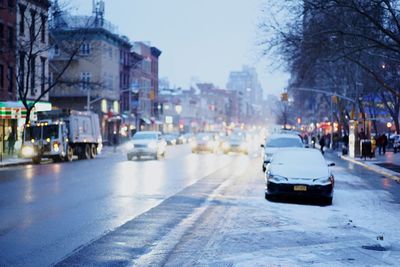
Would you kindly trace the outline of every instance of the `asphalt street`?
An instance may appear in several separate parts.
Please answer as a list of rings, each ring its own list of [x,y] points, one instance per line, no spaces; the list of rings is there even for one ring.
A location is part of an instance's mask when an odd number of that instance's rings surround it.
[[[331,155],[325,156],[337,164],[332,170],[337,178],[333,206],[321,206],[318,201],[291,199],[281,199],[271,202],[264,199],[264,184],[260,158],[254,155],[191,154],[187,146],[169,147],[167,158],[160,161],[148,160],[127,162],[123,153],[109,153],[91,161],[77,161],[67,163],[17,167],[0,170],[0,265],[11,266],[43,266],[56,264],[60,266],[194,266],[248,266],[271,265],[298,266],[353,266],[396,265],[400,260],[400,208],[400,184]]]

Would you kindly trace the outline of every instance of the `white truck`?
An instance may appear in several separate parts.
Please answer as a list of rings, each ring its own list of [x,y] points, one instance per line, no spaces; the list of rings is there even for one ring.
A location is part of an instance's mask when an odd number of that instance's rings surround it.
[[[92,112],[88,112],[68,110],[52,110],[54,111],[38,112],[37,116],[38,121],[25,126],[24,133],[24,139],[20,155],[24,158],[31,158],[34,164],[39,164],[42,158],[49,158],[55,161],[72,161],[74,155],[77,155],[79,159],[86,159],[95,158],[102,148],[102,140],[98,115]]]

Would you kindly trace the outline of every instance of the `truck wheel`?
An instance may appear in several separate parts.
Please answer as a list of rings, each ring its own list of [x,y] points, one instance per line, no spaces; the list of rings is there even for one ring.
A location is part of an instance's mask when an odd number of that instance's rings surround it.
[[[95,158],[97,154],[97,150],[96,145],[92,144],[94,145],[91,145],[91,147],[90,158],[94,159]]]
[[[90,159],[91,157],[91,149],[90,144],[89,146],[88,144],[84,146],[83,157],[83,159]]]
[[[66,154],[64,160],[70,162],[73,160],[73,151],[72,147],[68,146],[67,149]]]
[[[33,157],[32,160],[33,163],[36,164],[40,164],[41,162],[41,157],[39,156],[35,157]]]

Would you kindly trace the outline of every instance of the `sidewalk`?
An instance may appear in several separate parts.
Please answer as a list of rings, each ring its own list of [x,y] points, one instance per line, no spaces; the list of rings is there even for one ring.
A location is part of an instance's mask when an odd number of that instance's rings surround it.
[[[376,154],[374,158],[370,159],[352,158],[347,155],[340,155],[341,158],[350,162],[357,164],[377,173],[392,179],[400,183],[400,153],[386,152],[385,156]]]
[[[26,159],[18,158],[16,155],[11,157],[7,156],[0,161],[0,168],[11,166],[23,165],[31,163],[33,161],[30,159]]]

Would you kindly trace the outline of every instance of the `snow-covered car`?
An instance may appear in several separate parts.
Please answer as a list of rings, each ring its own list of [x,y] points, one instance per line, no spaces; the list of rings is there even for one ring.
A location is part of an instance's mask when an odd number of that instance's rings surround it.
[[[214,153],[217,152],[218,148],[218,141],[217,141],[212,133],[198,133],[195,137],[191,143],[191,147],[192,153],[205,152],[210,152]]]
[[[298,147],[302,148],[305,147],[305,146],[300,136],[292,134],[273,134],[267,139],[266,143],[261,145],[264,149],[263,158],[262,169],[264,173],[267,165],[274,153],[283,148],[294,147]]]
[[[334,163],[327,163],[319,150],[302,148],[286,148],[275,153],[267,167],[265,174],[265,198],[269,199],[274,196],[283,195],[302,195],[321,198],[329,206],[332,202],[334,187],[334,177],[328,166],[334,166]]]
[[[222,146],[223,153],[226,154],[230,152],[234,152],[248,154],[248,144],[246,140],[244,135],[233,134],[227,138],[226,139],[223,143]]]
[[[162,136],[160,132],[152,131],[142,131],[136,133],[133,137],[131,142],[131,146],[127,153],[127,160],[131,160],[135,157],[139,159],[144,156],[148,156],[152,157],[156,159],[160,159],[161,157],[165,157],[166,149],[166,143]]]

